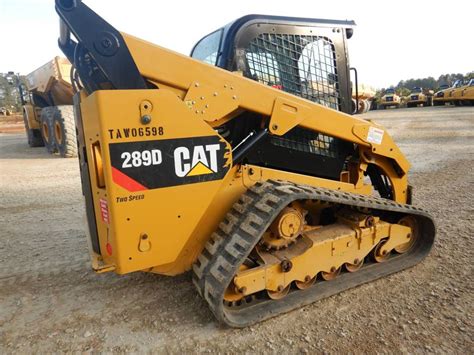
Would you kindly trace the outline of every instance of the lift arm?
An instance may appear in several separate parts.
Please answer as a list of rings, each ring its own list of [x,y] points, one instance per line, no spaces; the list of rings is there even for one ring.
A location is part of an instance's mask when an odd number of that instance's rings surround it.
[[[61,19],[61,35],[58,44],[77,69],[88,95],[99,89],[134,89],[153,88],[168,89],[176,93],[199,118],[216,127],[231,119],[244,110],[254,112],[268,118],[268,134],[282,136],[295,126],[299,126],[348,141],[359,145],[361,154],[366,162],[376,164],[383,170],[391,170],[388,176],[405,179],[410,165],[387,132],[380,126],[368,121],[357,118],[253,81],[242,76],[207,64],[120,32],[115,29],[79,0],[56,0],[56,9]],[[77,39],[77,43],[71,39],[71,33]]]

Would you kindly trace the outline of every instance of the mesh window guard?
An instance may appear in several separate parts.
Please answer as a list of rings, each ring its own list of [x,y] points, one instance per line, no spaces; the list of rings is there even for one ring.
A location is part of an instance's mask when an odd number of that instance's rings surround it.
[[[251,40],[245,52],[250,77],[262,83],[336,110],[340,110],[340,98],[334,46],[328,38],[319,36],[264,33]],[[274,136],[270,139],[272,144],[290,149],[333,158],[338,158],[342,155],[334,138],[317,132],[306,130],[297,127],[281,137]]]
[[[340,101],[334,46],[328,38],[317,36],[263,33],[252,40],[246,50],[246,57],[251,77],[263,83],[334,109],[339,109]]]

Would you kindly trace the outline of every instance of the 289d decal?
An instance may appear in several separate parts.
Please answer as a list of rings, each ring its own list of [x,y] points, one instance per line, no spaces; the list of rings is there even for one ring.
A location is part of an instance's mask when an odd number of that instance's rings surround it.
[[[224,156],[228,151],[227,145],[216,136],[200,137],[177,139],[122,143],[111,143],[109,147],[112,166],[112,177],[114,182],[131,192],[136,191],[216,180],[223,178],[230,167],[225,165],[227,160]]]

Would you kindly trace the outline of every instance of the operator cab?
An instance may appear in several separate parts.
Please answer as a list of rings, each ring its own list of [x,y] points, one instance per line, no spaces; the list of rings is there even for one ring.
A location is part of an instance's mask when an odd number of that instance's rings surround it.
[[[248,15],[234,21],[202,38],[191,51],[191,57],[232,72],[237,72],[250,79],[336,110],[351,114],[351,90],[347,49],[347,39],[352,36],[355,23],[351,21],[343,21],[258,15]],[[297,127],[282,136],[267,137],[259,146],[248,154],[245,162],[256,165],[339,180],[344,166],[354,151],[354,144],[327,135]],[[248,115],[244,119],[234,120],[217,128],[218,132],[234,146],[261,130],[261,117]]]
[[[262,83],[307,99],[325,106],[351,114],[351,99],[347,45],[346,40],[352,36],[355,23],[351,21],[299,18],[258,15],[248,15],[234,21],[202,38],[194,47],[191,53],[192,57],[227,70],[241,72],[244,76]]]

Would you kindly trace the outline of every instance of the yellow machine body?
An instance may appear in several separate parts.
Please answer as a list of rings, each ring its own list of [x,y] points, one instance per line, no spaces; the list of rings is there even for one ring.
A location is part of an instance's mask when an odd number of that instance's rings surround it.
[[[357,118],[344,112],[351,112],[350,68],[347,56],[347,41],[352,35],[355,22],[256,15],[245,16],[209,34],[196,44],[190,58],[118,31],[81,2],[56,0],[56,9],[61,18],[59,46],[73,64],[72,83],[77,90],[74,103],[79,159],[93,269],[97,272],[111,271],[122,274],[138,271],[175,275],[191,270],[193,283],[218,320],[230,326],[242,327],[299,307],[344,290],[415,265],[428,254],[434,239],[434,223],[426,212],[411,205],[412,189],[408,184],[409,163],[386,130],[374,122]]]
[[[452,90],[450,98],[454,101],[457,101],[462,103],[466,102],[467,103],[474,100],[474,79],[471,79],[467,84],[456,88]]]
[[[141,74],[159,86],[160,90],[100,90],[88,96],[82,91],[80,109],[93,201],[101,254],[92,253],[96,271],[114,271],[121,274],[141,270],[173,275],[189,270],[211,235],[230,208],[248,188],[259,182],[273,179],[365,195],[372,195],[372,186],[364,182],[363,176],[368,164],[375,164],[390,178],[396,203],[407,203],[408,197],[407,173],[410,165],[387,132],[380,126],[328,108],[201,62],[122,33]],[[360,159],[336,181],[245,164],[232,165],[232,154],[230,144],[212,128],[235,117],[242,110],[257,112],[268,122],[271,134],[282,135],[297,125],[358,144]],[[179,156],[179,165],[169,165],[163,173],[174,177],[166,183],[157,178],[153,183],[160,188],[148,188],[128,178],[116,170],[117,164],[132,164],[133,157],[128,157],[111,150],[128,143],[135,152],[135,165],[148,164],[150,155],[143,152],[150,141],[163,141],[163,147],[153,163],[165,170],[166,160]],[[145,123],[141,120],[145,115],[150,119]],[[112,156],[121,156],[114,163]]]

